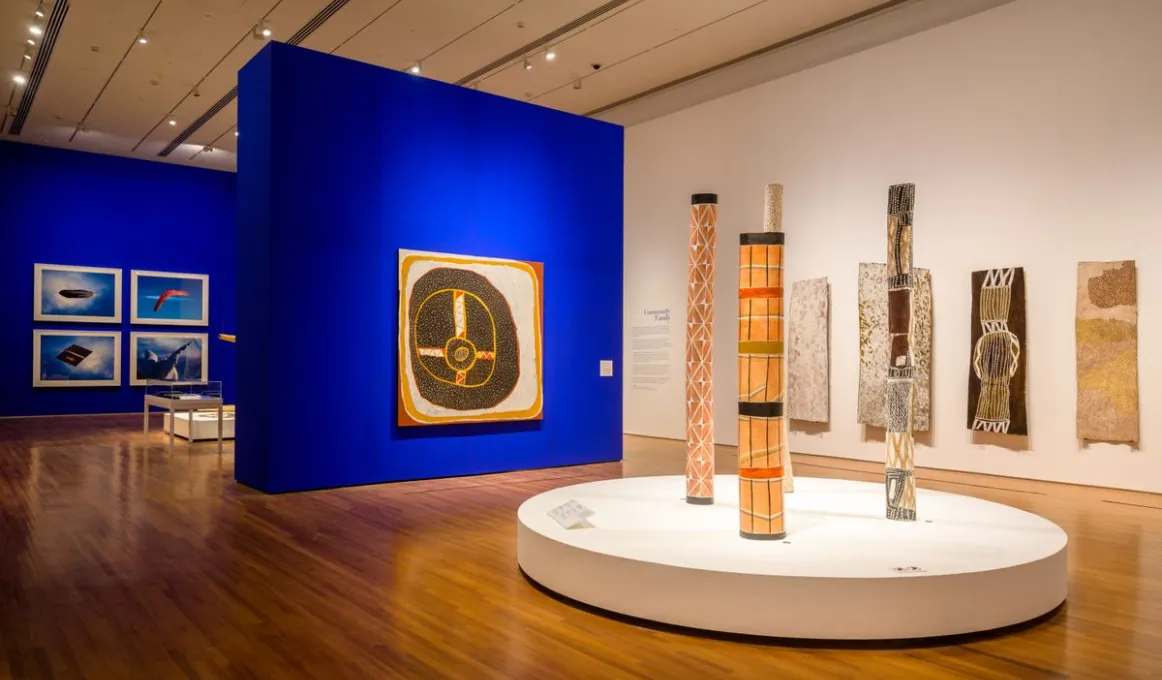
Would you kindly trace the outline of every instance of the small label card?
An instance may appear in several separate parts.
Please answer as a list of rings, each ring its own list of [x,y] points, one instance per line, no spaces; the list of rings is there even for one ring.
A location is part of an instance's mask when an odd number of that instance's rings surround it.
[[[613,360],[600,360],[599,369],[599,373],[600,377],[613,377]]]
[[[920,567],[916,566],[899,566],[891,568],[898,573],[921,573],[926,571]]]
[[[572,529],[585,522],[585,520],[594,515],[594,511],[575,501],[572,500],[551,510],[546,513],[563,527],[567,529]]]

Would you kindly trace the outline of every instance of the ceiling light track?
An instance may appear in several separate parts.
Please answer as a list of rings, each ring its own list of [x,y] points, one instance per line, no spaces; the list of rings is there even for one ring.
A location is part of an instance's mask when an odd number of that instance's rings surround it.
[[[47,69],[62,27],[69,11],[69,0],[57,0],[52,9],[43,33],[40,44],[18,107],[8,132],[13,135],[20,135],[36,97],[40,84]]]
[[[111,82],[135,47],[139,44],[146,44],[145,31],[164,0],[158,0],[145,22],[141,30],[134,38],[115,67],[109,75],[82,118],[75,127],[68,141],[71,143],[84,126],[95,107]]]
[[[334,54],[352,40],[357,37],[377,22],[403,1],[401,0],[395,0],[395,1],[365,24],[349,37],[327,53]]]
[[[207,123],[237,97],[238,88],[236,84],[230,91],[166,145],[157,155],[161,157],[167,157]],[[333,0],[285,42],[296,46],[302,42],[347,4],[351,0]]]
[[[198,81],[192,89],[188,92],[153,126],[148,130],[129,151],[136,152],[141,145],[160,127],[167,122],[172,126],[176,125],[176,121],[173,117],[175,112],[191,95],[200,96],[199,88],[209,76],[213,74],[239,46],[253,35],[249,31],[241,36]],[[261,18],[260,22],[266,22],[269,17],[285,0],[276,0],[273,6],[271,6]]]
[[[494,70],[524,58],[544,47],[551,44],[555,44],[559,38],[595,20],[630,1],[631,0],[610,0],[594,10],[567,23],[531,42],[456,81],[457,85],[465,85],[481,78]]]
[[[741,63],[805,40],[863,20],[914,0],[890,0],[883,3],[797,35],[753,51],[743,55],[687,75],[603,106],[583,114],[590,117],[700,78]]]

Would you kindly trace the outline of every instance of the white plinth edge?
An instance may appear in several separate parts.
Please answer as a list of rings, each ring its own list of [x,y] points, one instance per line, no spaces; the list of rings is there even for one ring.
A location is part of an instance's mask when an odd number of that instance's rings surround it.
[[[1067,535],[1055,524],[1029,512],[971,497],[919,489],[917,523],[884,520],[884,487],[877,483],[797,477],[795,493],[786,496],[787,541],[751,541],[738,537],[737,477],[720,474],[715,481],[715,505],[693,506],[683,501],[684,480],[681,476],[616,479],[564,487],[531,498],[518,509],[518,564],[533,581],[567,598],[608,611],[666,624],[719,632],[786,638],[848,640],[912,639],[986,631],[1024,622],[1052,611],[1065,600],[1067,587]],[[564,529],[546,513],[571,500],[595,510],[589,528]]]

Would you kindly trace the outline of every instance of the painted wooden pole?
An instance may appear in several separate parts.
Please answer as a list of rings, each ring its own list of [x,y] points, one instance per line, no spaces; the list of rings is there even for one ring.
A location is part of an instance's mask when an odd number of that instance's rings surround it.
[[[914,312],[913,236],[914,184],[892,185],[889,190],[888,213],[888,325],[890,349],[885,406],[886,450],[886,517],[891,520],[916,521],[916,492],[914,470],[913,410],[914,404],[913,320]]]
[[[714,458],[712,380],[713,287],[717,212],[717,194],[705,193],[692,195],[690,232],[686,346],[686,434],[687,452],[686,475],[686,501],[692,504],[713,504]]]
[[[784,339],[784,301],[783,278],[784,234],[782,230],[782,185],[770,184],[766,189],[764,232],[740,234],[739,311],[739,385],[738,396],[739,418],[739,470],[740,536],[751,539],[783,539],[786,535],[784,512],[784,489],[792,484],[784,409],[786,378]]]

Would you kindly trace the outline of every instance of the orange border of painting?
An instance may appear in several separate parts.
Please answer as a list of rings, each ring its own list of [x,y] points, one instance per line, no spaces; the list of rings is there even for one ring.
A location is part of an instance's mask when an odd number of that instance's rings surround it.
[[[543,419],[543,357],[542,340],[543,318],[543,263],[431,253],[407,255],[400,263],[399,293],[399,335],[397,339],[398,372],[397,387],[397,426],[415,426],[475,422],[495,422],[537,420]],[[533,280],[536,299],[534,326],[536,357],[536,400],[531,407],[517,411],[498,411],[475,415],[436,417],[421,414],[416,410],[407,387],[407,358],[406,354],[408,326],[407,307],[403,297],[409,268],[417,261],[434,261],[455,264],[477,264],[511,266],[527,273]]]

